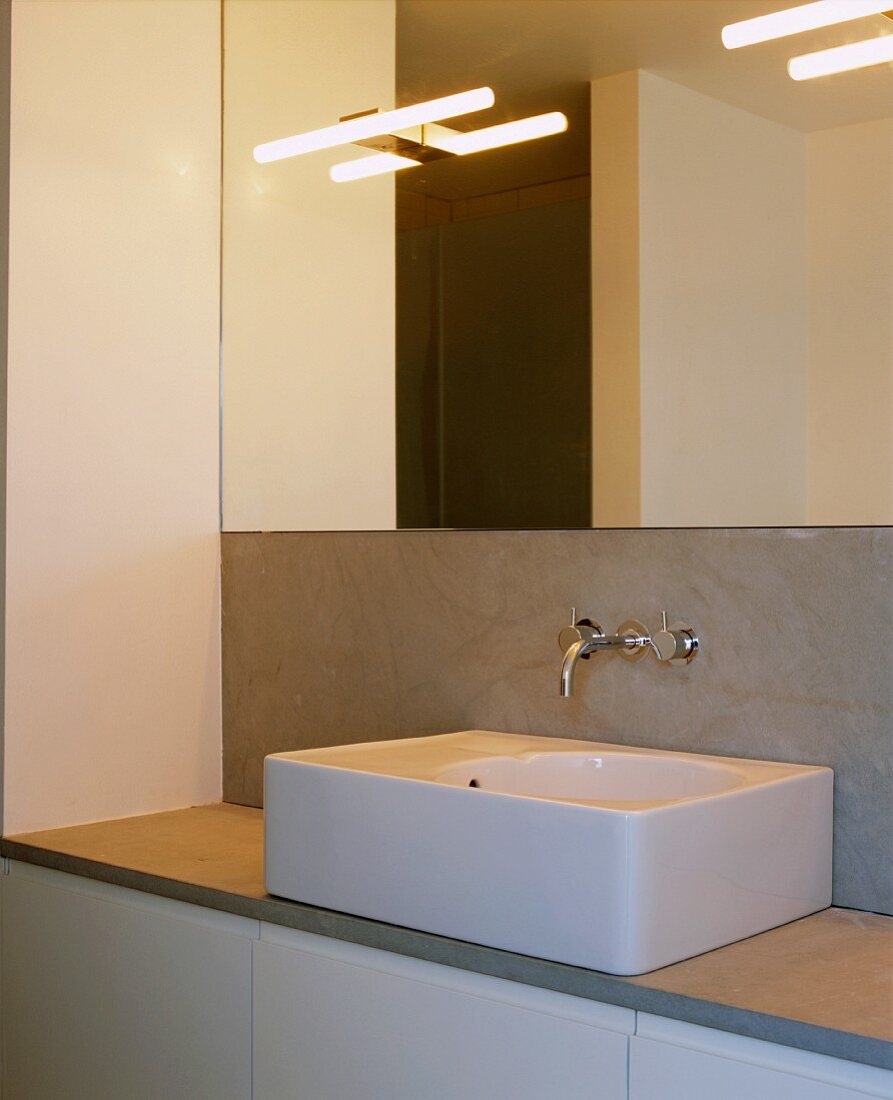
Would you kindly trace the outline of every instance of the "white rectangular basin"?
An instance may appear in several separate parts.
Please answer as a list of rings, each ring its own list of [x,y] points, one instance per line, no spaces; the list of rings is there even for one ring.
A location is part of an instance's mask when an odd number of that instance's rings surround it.
[[[617,974],[642,974],[818,911],[831,903],[832,771],[827,768],[659,751],[580,741],[469,730],[461,733],[275,754],[265,760],[265,877],[268,892],[322,907],[530,955]]]

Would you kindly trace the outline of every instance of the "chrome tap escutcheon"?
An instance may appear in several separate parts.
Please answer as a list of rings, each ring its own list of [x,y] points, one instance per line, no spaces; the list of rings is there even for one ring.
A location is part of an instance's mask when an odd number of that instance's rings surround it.
[[[661,628],[651,636],[650,645],[658,660],[676,667],[686,665],[694,659],[699,650],[699,638],[690,624],[679,621],[673,623],[668,627],[666,610],[661,610]]]
[[[646,628],[635,620],[626,621],[615,635],[606,635],[598,623],[588,618],[576,619],[576,608],[571,609],[571,623],[562,629],[558,637],[559,646],[564,653],[560,682],[560,693],[563,698],[571,697],[574,692],[574,678],[577,665],[580,659],[588,660],[593,653],[604,651],[617,651],[630,659],[636,659],[645,654],[650,643]]]

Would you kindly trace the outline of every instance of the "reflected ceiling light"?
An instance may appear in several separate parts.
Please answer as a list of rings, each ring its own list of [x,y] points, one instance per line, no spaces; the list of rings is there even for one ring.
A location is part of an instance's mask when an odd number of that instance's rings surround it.
[[[335,182],[344,182],[397,171],[407,168],[418,166],[418,161],[398,155],[389,153],[382,153],[337,164],[329,169],[330,178]]]
[[[550,112],[468,132],[452,131],[440,126],[429,126],[424,128],[424,143],[433,147],[460,156],[522,142],[567,131],[568,123],[567,117],[562,112]]]
[[[731,49],[771,40],[884,12],[890,7],[890,0],[817,0],[817,1],[777,12],[727,25],[722,29],[722,41],[726,48]]]
[[[560,112],[550,112],[473,131],[463,132],[432,123],[399,131],[387,136],[406,156],[383,152],[374,156],[340,163],[330,169],[330,178],[337,183],[411,167],[433,160],[456,155],[462,156],[564,132],[568,126],[567,116]]]
[[[488,86],[393,110],[366,113],[341,121],[335,125],[257,145],[253,151],[254,159],[261,164],[336,146],[360,141],[437,120],[454,117],[491,107],[495,101],[494,93]]]
[[[887,35],[791,58],[788,63],[788,72],[791,78],[799,81],[858,69],[893,61],[893,35]]]
[[[350,144],[373,150],[374,155],[339,163],[330,168],[329,175],[334,182],[344,182],[397,171],[440,159],[466,155],[564,132],[568,127],[568,118],[561,112],[550,112],[476,130],[463,132],[440,125],[437,120],[488,108],[496,100],[491,88],[483,87],[408,107],[386,111],[374,110],[343,117],[337,125],[256,146],[254,150],[254,160],[264,163],[344,144]]]

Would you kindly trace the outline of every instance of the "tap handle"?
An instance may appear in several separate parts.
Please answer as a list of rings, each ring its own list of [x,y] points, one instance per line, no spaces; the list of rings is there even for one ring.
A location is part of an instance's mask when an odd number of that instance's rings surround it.
[[[666,610],[661,610],[661,628],[651,636],[651,647],[660,662],[670,664],[677,667],[692,662],[699,649],[699,640],[692,626],[684,622],[674,622],[668,627]]]
[[[571,646],[580,641],[591,641],[593,638],[603,636],[604,632],[598,623],[586,617],[576,620],[576,608],[572,608],[572,622],[561,629],[558,639],[558,643],[561,650],[566,653]],[[590,654],[583,654],[581,659],[588,660]]]

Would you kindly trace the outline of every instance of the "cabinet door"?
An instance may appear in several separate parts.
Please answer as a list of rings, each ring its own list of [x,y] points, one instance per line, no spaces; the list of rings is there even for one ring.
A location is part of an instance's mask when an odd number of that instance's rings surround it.
[[[594,1100],[627,1100],[627,1046],[635,1015],[631,1011],[321,937],[262,925],[254,966],[254,1100]]]
[[[4,1045],[4,1100],[246,1100],[250,1095],[250,979],[251,935],[257,936],[258,922],[14,862],[9,876],[2,878],[2,1002]]]
[[[893,1098],[893,1072],[877,1068],[640,1013],[636,1035],[630,1042],[630,1100],[865,1100],[869,1097]]]

